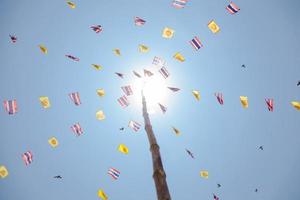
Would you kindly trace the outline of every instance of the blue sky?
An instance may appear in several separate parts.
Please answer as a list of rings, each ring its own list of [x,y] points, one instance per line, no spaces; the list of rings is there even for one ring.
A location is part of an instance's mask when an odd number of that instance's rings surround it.
[[[152,164],[147,137],[143,128],[137,134],[127,127],[129,120],[143,122],[141,105],[134,101],[128,108],[122,109],[116,99],[122,95],[121,86],[131,84],[135,79],[131,70],[142,72],[143,68],[150,68],[154,55],[164,58],[171,75],[166,81],[166,85],[182,88],[178,93],[168,92],[163,102],[168,108],[167,114],[162,114],[157,106],[155,114],[150,115],[161,153],[172,199],[177,200],[212,199],[213,192],[223,199],[265,200],[300,199],[299,185],[300,181],[300,158],[299,112],[290,105],[291,101],[300,100],[298,82],[300,78],[299,15],[299,2],[295,0],[281,1],[275,0],[257,1],[238,0],[234,1],[241,9],[239,13],[231,16],[225,9],[228,1],[217,0],[205,1],[190,0],[184,9],[178,10],[172,7],[170,0],[134,0],[130,1],[118,0],[76,0],[77,9],[70,9],[64,0],[42,1],[0,0],[0,56],[0,100],[17,99],[19,112],[13,116],[9,115],[1,107],[0,118],[0,164],[7,167],[10,176],[0,180],[0,199],[48,200],[57,199],[98,199],[97,192],[101,187],[111,199],[151,200],[156,199],[155,187],[152,177]],[[205,46],[197,52],[187,42],[197,35]],[[70,130],[70,125],[80,122],[85,133],[77,138]],[[82,104],[76,107],[67,96],[71,92],[80,92]],[[25,166],[20,155],[30,149],[34,157],[31,165]],[[114,167],[121,171],[121,177],[115,182],[107,174],[108,167]],[[222,30],[214,35],[207,27],[207,23],[213,18]],[[176,31],[172,39],[161,38],[163,27],[171,27]],[[50,109],[43,109],[39,102],[39,96],[48,96],[52,105]],[[145,19],[147,24],[137,28],[132,21],[135,15]],[[274,112],[269,112],[264,102],[264,98],[274,98]],[[117,147],[121,142],[129,147],[129,155],[124,155],[117,151]],[[238,96],[249,96],[249,109],[243,109]],[[48,143],[48,138],[56,136],[60,144],[54,150]],[[94,117],[99,108],[105,112],[107,118],[100,122]],[[218,105],[214,92],[223,92],[225,105]],[[144,54],[138,52],[138,44],[144,44],[150,47],[150,53]],[[185,55],[186,61],[181,63],[172,58],[177,51]],[[96,23],[103,27],[103,32],[97,34],[89,28]],[[195,89],[201,92],[201,99],[198,103],[190,92]],[[64,54],[71,54],[80,58],[80,63],[65,58]],[[105,88],[106,96],[101,98],[96,95],[97,88]],[[48,47],[48,55],[42,54],[38,47],[39,43]],[[209,176],[207,180],[199,176],[200,170],[209,170]],[[14,34],[19,38],[15,45],[10,41],[9,34]],[[91,67],[93,63],[102,65],[104,70],[98,71]],[[113,48],[120,48],[122,56],[118,57],[113,54]],[[183,133],[177,137],[172,131],[173,125]],[[185,151],[185,147],[194,153],[195,159],[191,159]],[[125,74],[123,81],[113,73],[120,72]],[[52,179],[57,174],[63,176],[62,180]],[[123,132],[118,131],[121,126],[126,128]],[[264,145],[263,152],[257,148]],[[243,63],[247,68],[240,68]],[[219,189],[217,183],[222,185]]]

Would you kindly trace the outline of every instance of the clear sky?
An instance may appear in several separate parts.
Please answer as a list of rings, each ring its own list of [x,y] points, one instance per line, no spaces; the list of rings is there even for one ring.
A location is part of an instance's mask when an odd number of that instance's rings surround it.
[[[213,192],[223,200],[265,200],[300,199],[300,157],[300,112],[290,105],[291,101],[300,100],[300,87],[296,85],[300,77],[300,23],[300,2],[296,0],[281,1],[277,0],[234,0],[241,10],[233,16],[224,9],[229,2],[224,0],[190,0],[184,9],[176,9],[171,6],[171,0],[76,0],[77,9],[70,9],[64,0],[34,0],[22,1],[0,0],[0,100],[17,99],[19,112],[14,115],[8,115],[1,106],[0,115],[0,165],[6,166],[10,176],[0,180],[0,199],[47,200],[59,199],[64,200],[98,199],[97,192],[101,187],[110,199],[151,200],[157,199],[152,175],[152,164],[148,141],[144,128],[136,133],[126,127],[130,119],[143,123],[141,105],[130,97],[131,105],[123,110],[116,100],[123,94],[120,87],[134,82],[133,69],[141,74],[143,68],[155,69],[150,65],[154,56],[165,58],[170,75],[165,85],[182,88],[176,93],[166,90],[166,98],[161,101],[168,109],[165,115],[155,106],[155,113],[150,115],[160,149],[172,199],[179,200],[213,199]],[[188,42],[197,35],[205,47],[196,52]],[[21,159],[21,154],[29,150],[33,152],[33,162],[27,167]],[[114,167],[121,172],[120,178],[114,182],[107,174],[108,167]],[[76,107],[67,96],[71,92],[79,92],[82,104]],[[84,134],[77,138],[71,131],[70,126],[77,122],[81,124]],[[169,27],[175,30],[174,38],[170,39],[161,38],[163,27]],[[43,109],[39,102],[39,96],[48,96],[51,102],[51,108]],[[214,35],[206,25],[214,19],[222,30]],[[274,112],[268,112],[264,98],[274,98]],[[129,155],[124,155],[117,151],[117,147],[121,142],[129,147]],[[136,16],[146,19],[146,25],[139,27],[135,26],[132,18]],[[249,96],[249,109],[243,109],[238,96]],[[47,140],[53,136],[59,140],[59,146],[53,150]],[[216,91],[224,94],[224,106],[219,105],[214,95]],[[106,113],[106,119],[101,121],[96,120],[95,113],[100,109]],[[172,57],[177,52],[183,53],[187,61],[181,63]],[[144,55],[137,50],[140,43],[150,47],[150,51]],[[95,24],[101,24],[103,31],[97,34],[89,28]],[[201,92],[201,100],[197,102],[190,91],[195,89]],[[80,57],[80,62],[75,62],[65,57],[65,53]],[[201,170],[209,170],[209,179],[204,179],[198,175]],[[97,88],[104,88],[107,96],[100,98],[96,93]],[[41,53],[38,44],[44,44],[48,49],[48,55]],[[14,45],[10,40],[9,34],[17,35],[18,40]],[[113,54],[113,48],[120,48],[122,56],[118,57]],[[101,64],[104,70],[97,71],[90,64]],[[172,130],[173,125],[181,131],[181,136],[176,136]],[[123,81],[113,73],[120,72],[125,74]],[[185,147],[193,152],[195,160],[188,156]],[[62,175],[62,180],[53,179],[54,175]],[[119,127],[125,127],[125,131],[119,131]],[[258,150],[262,144],[265,150]]]

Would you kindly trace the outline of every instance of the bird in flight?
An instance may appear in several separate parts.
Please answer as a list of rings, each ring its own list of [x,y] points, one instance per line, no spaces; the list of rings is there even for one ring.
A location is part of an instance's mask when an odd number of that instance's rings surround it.
[[[262,150],[263,150],[263,146],[260,146],[259,149]]]
[[[59,179],[62,179],[62,176],[58,175],[56,176],[52,177],[54,178]]]
[[[187,149],[185,149],[188,154],[194,159],[193,153]]]

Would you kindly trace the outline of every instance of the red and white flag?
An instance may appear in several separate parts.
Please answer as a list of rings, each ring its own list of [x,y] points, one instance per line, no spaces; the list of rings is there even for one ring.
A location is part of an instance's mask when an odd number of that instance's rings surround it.
[[[83,134],[83,130],[80,125],[81,124],[77,123],[73,125],[72,124],[71,129],[73,132],[74,133],[78,136],[82,135]]]
[[[215,93],[215,95],[219,103],[222,105],[224,104],[223,94],[221,93]]]
[[[274,100],[272,99],[265,99],[266,105],[267,103],[268,109],[269,111],[273,112],[274,106]]]
[[[78,106],[79,105],[81,104],[79,93],[80,92],[73,92],[75,93],[70,93],[69,95],[70,99],[74,102],[74,104]]]
[[[124,95],[117,100],[122,107],[123,108],[127,107],[129,104],[129,102],[126,96]]]
[[[146,22],[146,21],[139,17],[135,17],[134,20],[135,25],[137,26],[141,26],[145,24]]]
[[[22,158],[26,166],[30,164],[30,162],[31,164],[33,160],[33,156],[31,151],[28,151],[22,154]]]
[[[129,96],[133,94],[133,93],[132,89],[130,85],[126,86],[122,86],[121,88],[126,95]]]
[[[16,100],[4,100],[3,105],[6,112],[8,112],[8,114],[12,115],[16,113],[18,111],[17,102]]]
[[[142,125],[137,122],[131,120],[130,122],[129,120],[128,128],[129,126],[132,130],[136,132],[139,131],[139,130],[141,126]]]

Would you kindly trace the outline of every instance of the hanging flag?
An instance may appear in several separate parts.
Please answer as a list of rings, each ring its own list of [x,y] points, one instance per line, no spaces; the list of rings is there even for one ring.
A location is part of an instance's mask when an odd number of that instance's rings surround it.
[[[267,103],[268,109],[269,111],[273,112],[274,106],[274,100],[272,99],[265,99],[266,105]]]
[[[133,70],[134,75],[138,77],[138,78],[142,78],[142,76],[136,72],[134,71]]]
[[[122,86],[121,88],[126,95],[129,96],[133,94],[133,93],[132,89],[130,85],[126,86]]]
[[[28,151],[22,154],[22,158],[26,166],[30,164],[30,162],[31,164],[33,160],[33,156],[31,152],[32,151]]]
[[[101,110],[100,110],[96,112],[96,118],[101,121],[102,120],[104,120],[106,118],[104,112]]]
[[[129,152],[128,148],[123,144],[120,144],[118,147],[118,151],[119,151],[125,154],[128,154]]]
[[[121,73],[115,72],[115,74],[119,76],[119,77],[123,79],[124,77],[125,76]]]
[[[203,45],[197,36],[196,36],[190,41],[189,41],[192,46],[193,46],[195,50],[198,50],[203,47]]]
[[[180,9],[185,7],[185,6],[188,1],[189,0],[173,0],[172,5],[176,8]]]
[[[78,62],[79,60],[80,62],[80,59],[74,56],[70,55],[64,55],[67,57],[73,60]]]
[[[17,101],[15,100],[4,100],[4,105],[3,103],[5,111],[9,113],[7,114],[11,114],[10,115],[17,113],[15,112],[18,112]]]
[[[146,77],[150,77],[154,75],[151,71],[144,69],[144,76]]]
[[[67,5],[68,4],[70,8],[75,9],[76,8],[76,4],[70,1],[67,1]]]
[[[126,96],[124,95],[117,100],[122,107],[123,108],[127,107],[130,103],[129,102]]]
[[[79,93],[80,92],[73,92],[75,93],[70,93],[69,96],[74,103],[74,104],[78,106],[79,105],[81,104]]]
[[[178,61],[183,62],[185,61],[185,57],[184,59],[183,55],[181,55],[178,51],[173,57],[178,60]]]
[[[180,90],[179,88],[172,87],[168,87],[171,91],[176,92]]]
[[[83,134],[83,130],[80,125],[81,124],[77,123],[73,125],[72,124],[71,129],[73,132],[74,133],[78,136],[82,135]]]
[[[103,69],[102,68],[102,66],[96,64],[92,64],[93,67],[97,70]]]
[[[208,28],[214,33],[216,33],[220,31],[220,28],[219,27],[214,20],[211,20],[208,24]]]
[[[209,174],[208,171],[204,170],[202,171],[200,171],[200,176],[206,179],[208,179]]]
[[[186,149],[185,149],[189,156],[194,159],[194,155],[193,154],[190,150]]]
[[[139,130],[141,126],[142,125],[137,122],[131,120],[130,122],[129,120],[128,128],[129,126],[132,130],[136,132],[139,131]]]
[[[53,137],[49,139],[48,142],[53,148],[57,147],[59,143],[58,144],[58,140],[54,137]]]
[[[173,127],[172,128],[173,130],[177,136],[181,133],[180,132],[177,128]]]
[[[240,100],[243,107],[244,108],[248,108],[248,98],[245,96],[240,96]]]
[[[169,74],[170,75],[166,68],[164,67],[162,67],[159,71],[161,74],[165,79],[168,78]]]
[[[237,13],[240,9],[235,3],[231,2],[226,8],[230,14],[234,14]]]
[[[90,28],[97,33],[103,32],[101,31],[103,30],[101,25],[92,25]]]
[[[117,169],[110,167],[108,171],[108,174],[115,180],[117,180],[119,178],[120,174],[120,173]]]
[[[219,103],[222,105],[224,104],[224,100],[223,95],[222,93],[215,93],[215,95]]]
[[[98,96],[102,97],[105,96],[105,90],[103,89],[97,89],[97,92]]]
[[[214,193],[213,196],[214,200],[219,200],[219,199]]]
[[[4,178],[8,176],[9,172],[8,174],[8,171],[6,167],[2,165],[1,167],[0,165],[0,178]]]
[[[146,21],[139,17],[135,17],[134,20],[135,25],[137,26],[141,26],[145,24],[146,22]]]
[[[200,99],[200,92],[196,90],[193,90],[192,92],[195,97],[199,102]]]
[[[39,97],[40,102],[43,108],[49,108],[51,105],[48,97],[46,96],[43,96]]]
[[[152,64],[158,67],[164,67],[166,64],[165,60],[159,57],[155,56],[153,60]]]
[[[149,51],[149,47],[148,47],[144,45],[140,44],[139,47],[139,52],[143,53],[147,53]]]
[[[45,46],[41,45],[39,45],[40,50],[45,54],[49,53],[48,52],[47,48]]]
[[[300,110],[300,102],[294,101],[290,103],[298,110]]]
[[[121,52],[120,49],[113,49],[113,50],[115,54],[115,55],[120,56],[121,56]]]
[[[108,200],[108,197],[107,196],[102,189],[99,189],[98,192],[98,197],[102,199],[103,200]]]
[[[167,108],[161,104],[159,103],[158,103],[164,115],[167,110]]]
[[[162,34],[162,37],[169,39],[173,37],[175,31],[173,29],[166,27],[165,27]]]
[[[13,35],[9,35],[12,42],[15,43],[17,42],[17,37]]]

